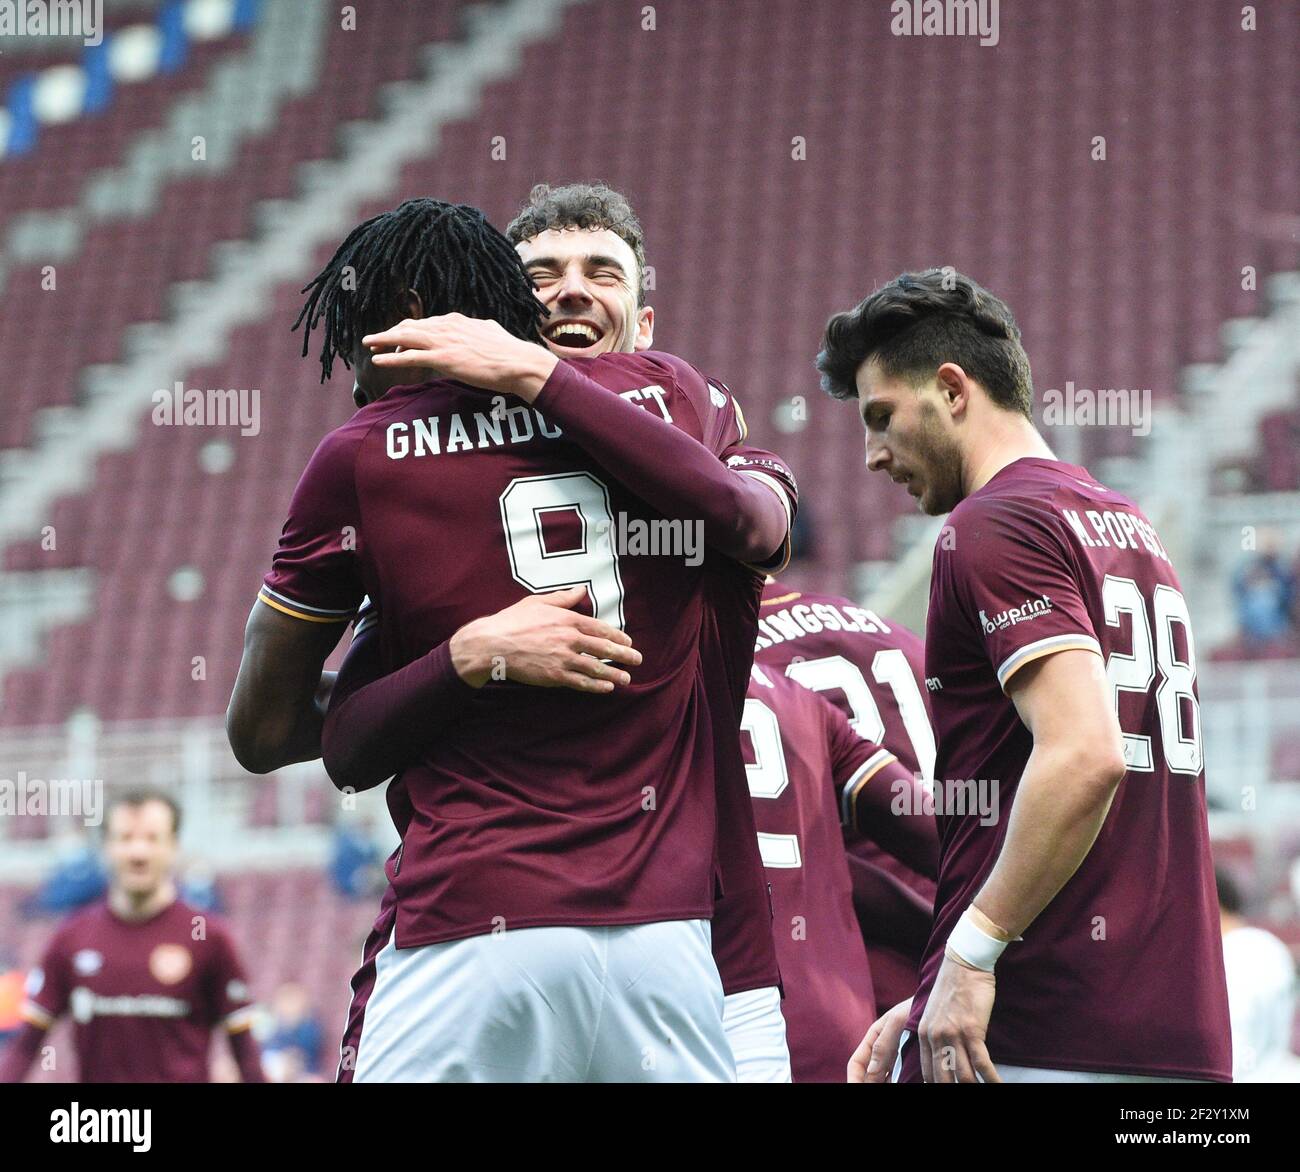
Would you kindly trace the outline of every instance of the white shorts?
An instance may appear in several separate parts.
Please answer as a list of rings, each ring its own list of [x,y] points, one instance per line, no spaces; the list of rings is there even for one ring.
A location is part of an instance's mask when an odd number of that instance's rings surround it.
[[[709,921],[692,920],[628,926],[525,928],[399,951],[390,937],[375,958],[373,988],[357,991],[365,1000],[356,1050],[353,1082],[735,1082],[735,1065],[722,1026],[723,992],[711,951]]]
[[[779,988],[766,987],[725,996],[723,1020],[726,1037],[734,1057],[738,1081],[742,1083],[788,1083],[792,1082],[791,1065]]]
[[[1185,1083],[1206,1081],[1173,1077],[1028,1067],[997,1064],[998,1075],[1007,1083],[1119,1083],[1126,1084],[1147,1083]]]
[[[1159,1076],[1028,1067],[1003,1064],[994,1064],[1003,1083],[1115,1083],[1126,1084],[1149,1083],[1182,1083],[1206,1081],[1200,1080]],[[891,1073],[891,1082],[897,1082],[901,1072],[902,1061],[901,1052],[911,1035],[907,1030],[900,1035],[899,1054]]]

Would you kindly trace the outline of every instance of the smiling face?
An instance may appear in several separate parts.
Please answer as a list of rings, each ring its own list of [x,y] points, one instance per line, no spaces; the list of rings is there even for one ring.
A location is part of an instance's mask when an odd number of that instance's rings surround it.
[[[542,332],[548,348],[561,357],[590,357],[609,352],[630,352],[650,348],[653,335],[653,309],[638,306],[638,293],[641,276],[632,248],[611,229],[549,229],[518,243],[516,247],[549,315]]]
[[[916,386],[901,378],[884,375],[875,361],[869,360],[859,368],[856,377],[859,405],[866,429],[866,462],[869,470],[886,472],[896,483],[904,484],[923,512],[929,515],[947,514],[962,498],[962,452],[953,428],[954,392],[947,368],[960,369],[945,363],[933,380]]]

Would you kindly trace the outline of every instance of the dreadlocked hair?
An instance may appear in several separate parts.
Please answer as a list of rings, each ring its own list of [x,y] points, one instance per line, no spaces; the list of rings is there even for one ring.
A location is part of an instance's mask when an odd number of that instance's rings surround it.
[[[360,336],[392,325],[394,314],[401,314],[405,291],[416,291],[426,316],[455,312],[495,320],[513,335],[539,341],[539,324],[547,315],[512,243],[489,223],[480,210],[468,205],[453,205],[429,198],[415,198],[363,222],[350,233],[318,275],[300,291],[309,295],[292,328],[305,324],[302,355],[307,357],[311,332],[322,321],[321,382],[329,379],[336,356],[350,369],[350,357]]]

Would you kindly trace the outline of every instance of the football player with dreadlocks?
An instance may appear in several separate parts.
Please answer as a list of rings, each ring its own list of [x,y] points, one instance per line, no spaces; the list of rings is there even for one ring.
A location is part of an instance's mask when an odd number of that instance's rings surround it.
[[[352,235],[313,288],[304,321],[326,321],[330,353],[353,363],[363,409],[322,443],[299,485],[276,559],[254,610],[229,719],[232,743],[249,768],[276,768],[292,742],[299,760],[315,754],[319,717],[303,718],[328,653],[365,593],[383,602],[378,625],[386,664],[426,673],[442,740],[396,779],[387,796],[404,845],[390,862],[384,940],[359,978],[349,1039],[356,1079],[728,1079],[734,1072],[720,1027],[721,987],[708,948],[715,879],[714,743],[698,649],[705,613],[702,566],[665,553],[626,557],[615,534],[665,517],[698,517],[706,540],[730,556],[761,562],[784,550],[790,508],[771,488],[726,467],[717,457],[741,435],[733,403],[690,367],[666,355],[627,356],[599,370],[599,383],[566,366],[575,395],[598,391],[592,440],[600,462],[537,409],[440,378],[385,388],[358,347],[359,336],[382,311],[487,315],[501,334],[535,350],[541,308],[514,252],[474,211],[426,202],[418,234],[379,217]],[[605,696],[523,686],[514,649],[476,619],[519,598],[576,584],[599,621],[624,638],[584,632],[565,682]],[[634,682],[608,659],[637,666],[627,635],[649,647]]]

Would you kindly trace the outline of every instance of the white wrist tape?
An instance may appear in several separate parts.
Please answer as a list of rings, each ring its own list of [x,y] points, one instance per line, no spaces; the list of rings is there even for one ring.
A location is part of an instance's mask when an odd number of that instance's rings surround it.
[[[947,941],[946,947],[971,966],[987,972],[992,972],[1008,942],[995,938],[987,933],[977,925],[972,914],[972,908],[968,907],[959,919]]]

